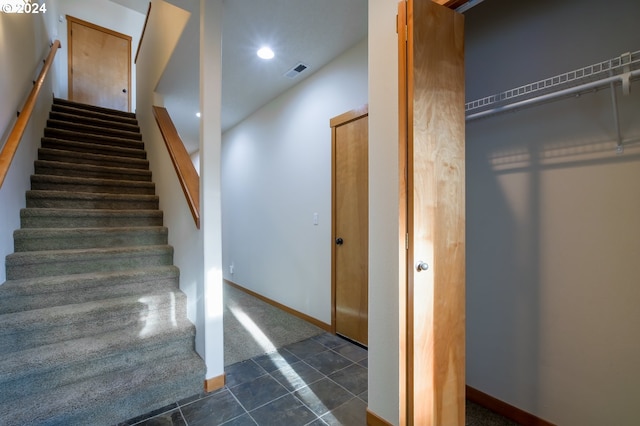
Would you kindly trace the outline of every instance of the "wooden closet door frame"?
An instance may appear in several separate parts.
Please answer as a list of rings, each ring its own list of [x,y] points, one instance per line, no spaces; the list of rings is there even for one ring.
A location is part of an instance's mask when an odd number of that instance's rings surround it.
[[[73,100],[73,74],[72,70],[73,62],[73,48],[72,25],[74,23],[85,26],[94,30],[120,38],[127,41],[128,45],[127,68],[127,111],[131,111],[131,70],[132,66],[131,61],[131,51],[132,37],[115,31],[66,14],[67,24],[68,65],[67,69],[68,75],[68,98]]]

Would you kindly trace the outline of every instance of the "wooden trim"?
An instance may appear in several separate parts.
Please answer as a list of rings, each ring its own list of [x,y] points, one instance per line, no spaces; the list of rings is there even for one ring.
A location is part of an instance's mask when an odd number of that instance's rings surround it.
[[[179,180],[197,228],[200,229],[199,193],[200,180],[199,176],[170,117],[166,108],[157,106],[152,106],[154,116],[159,127]]]
[[[0,153],[0,188],[1,188],[22,138],[36,103],[39,94],[57,51],[61,46],[60,40],[55,40],[52,45],[39,75],[32,88],[22,109],[19,113],[18,117]]]
[[[208,379],[205,379],[204,385],[204,389],[207,393],[220,389],[224,387],[226,382],[226,375],[223,373],[222,375]]]
[[[399,186],[398,191],[399,197],[398,212],[399,216],[398,233],[398,259],[399,271],[398,284],[399,306],[399,417],[399,425],[406,425],[409,406],[409,387],[408,378],[413,377],[413,371],[410,367],[407,349],[408,341],[408,335],[407,324],[409,312],[407,310],[407,293],[408,279],[406,266],[408,257],[407,249],[408,203],[407,195],[408,161],[408,135],[407,52],[407,0],[403,0],[398,3],[397,25],[398,41],[398,131],[398,178]]]
[[[331,135],[332,135],[331,144],[331,328],[330,332],[336,335],[336,271],[335,267],[336,259],[336,249],[335,245],[336,233],[336,210],[335,212],[336,201],[335,197],[336,191],[336,127],[343,125],[368,115],[368,103],[361,107],[348,111],[330,119]]]
[[[365,106],[348,111],[330,119],[330,127],[333,128],[347,123],[358,119],[368,114],[368,104],[363,105]]]
[[[510,419],[519,424],[526,426],[556,426],[552,423],[537,417],[518,408],[467,385],[466,388],[466,399],[493,411],[502,416]]]
[[[127,84],[127,111],[131,112],[131,47],[132,37],[128,35],[79,19],[69,15],[66,15],[67,23],[67,32],[68,58],[67,63],[68,67],[67,71],[68,81],[68,99],[73,100],[73,85],[72,62],[73,53],[72,32],[71,25],[75,23],[128,41],[128,59],[127,63],[128,67]]]
[[[67,79],[68,81],[67,92],[68,90],[67,97],[69,100],[73,100],[72,67],[73,50],[72,37],[72,33],[71,24],[69,21],[69,17],[67,14]]]
[[[102,27],[96,24],[86,21],[80,19],[69,15],[66,15],[67,22],[74,22],[81,25],[86,26],[95,30],[109,34],[116,37],[125,39],[130,42],[132,41],[132,37],[126,34],[115,31],[108,28]]]
[[[149,2],[148,10],[146,16],[143,28],[138,44],[135,57],[134,60],[134,64],[137,63],[138,55],[139,57],[140,50],[145,33],[151,10],[152,6],[152,2]]]
[[[335,159],[336,153],[336,128],[333,124],[332,120],[330,120],[331,132],[331,227],[331,242],[331,261],[330,271],[331,277],[331,333],[336,335],[336,270],[335,266],[336,260],[336,246],[335,242],[336,236],[336,213],[335,208],[336,202],[335,198],[336,190],[336,163]]]
[[[406,315],[404,319],[405,335],[406,387],[406,425],[414,426],[415,410],[415,377],[414,318],[415,313],[414,304],[414,280],[412,262],[415,256],[413,242],[409,242],[409,238],[413,238],[414,228],[414,198],[413,194],[414,178],[413,122],[414,112],[412,94],[414,90],[414,57],[412,53],[415,48],[414,35],[413,16],[413,0],[407,0],[405,13],[406,25],[405,33],[406,39],[404,55],[405,62],[404,66],[405,90],[403,94],[405,104],[403,107],[404,121],[401,126],[406,126],[405,130],[405,179],[406,223],[406,234],[405,280],[406,286],[404,290],[405,300],[405,311]],[[431,404],[428,400],[423,404]]]
[[[366,422],[367,426],[392,426],[392,423],[390,423],[385,420],[374,413],[367,407],[366,412]]]
[[[266,297],[229,280],[225,279],[224,281],[229,285],[252,296],[286,312],[290,314],[308,322],[324,330],[331,333],[332,329],[331,325],[325,323],[319,320],[282,304]]]

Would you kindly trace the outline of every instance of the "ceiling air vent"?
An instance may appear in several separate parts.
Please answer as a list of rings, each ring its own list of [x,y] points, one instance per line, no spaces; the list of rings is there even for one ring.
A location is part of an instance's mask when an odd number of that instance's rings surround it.
[[[292,79],[296,77],[308,68],[308,66],[302,63],[298,63],[284,74],[287,77]]]

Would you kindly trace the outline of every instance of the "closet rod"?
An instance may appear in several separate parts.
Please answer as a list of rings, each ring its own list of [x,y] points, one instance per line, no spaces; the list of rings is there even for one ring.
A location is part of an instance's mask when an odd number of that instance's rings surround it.
[[[629,78],[629,80],[640,76],[640,70],[634,70],[627,74],[613,76],[550,93],[543,95],[490,109],[476,113],[470,114],[465,117],[466,121],[469,121],[498,113],[515,109],[527,106],[541,102],[594,89],[614,83],[622,82]]]
[[[472,8],[483,2],[485,0],[469,0],[468,2],[462,5],[455,9],[455,11],[459,13],[463,13]]]

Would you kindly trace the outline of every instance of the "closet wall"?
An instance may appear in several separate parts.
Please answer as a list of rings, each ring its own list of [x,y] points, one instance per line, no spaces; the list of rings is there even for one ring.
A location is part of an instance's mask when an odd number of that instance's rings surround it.
[[[615,154],[616,135],[609,89],[467,123],[467,384],[558,425],[628,425],[637,422],[637,385],[640,381],[640,308],[640,145],[627,145],[622,155]],[[640,2],[625,1],[575,0],[555,1],[523,0],[488,0],[466,13],[467,66],[467,97],[469,101],[618,56],[624,52],[640,50],[640,34],[637,30]],[[622,135],[624,139],[640,138],[640,82],[635,83],[628,97],[618,91]]]

